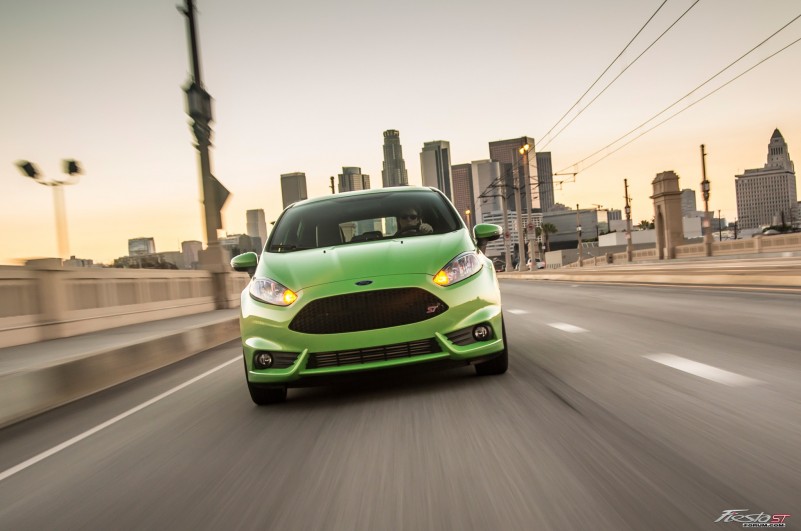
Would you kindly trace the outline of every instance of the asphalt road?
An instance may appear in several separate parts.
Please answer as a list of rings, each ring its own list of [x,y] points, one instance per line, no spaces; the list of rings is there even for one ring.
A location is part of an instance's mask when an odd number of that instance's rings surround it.
[[[714,522],[728,509],[786,515],[787,528],[801,528],[801,297],[792,294],[658,287],[610,286],[504,281],[502,285],[510,349],[510,371],[501,377],[477,378],[469,367],[397,381],[368,382],[348,388],[290,389],[288,404],[258,409],[249,400],[235,342],[81,401],[0,431],[0,530],[253,529],[549,529],[560,530],[741,529],[741,523]]]

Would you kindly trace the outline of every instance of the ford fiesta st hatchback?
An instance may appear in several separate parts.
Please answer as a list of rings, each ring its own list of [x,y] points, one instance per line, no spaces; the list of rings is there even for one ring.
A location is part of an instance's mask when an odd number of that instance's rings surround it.
[[[288,387],[328,384],[357,375],[363,379],[389,370],[426,369],[444,365],[473,364],[479,375],[501,374],[507,371],[508,359],[499,288],[492,262],[482,253],[488,242],[501,237],[499,225],[479,224],[470,232],[449,200],[438,190],[419,187],[400,187],[345,193],[302,201],[287,207],[276,222],[261,255],[246,253],[232,258],[233,269],[251,273],[252,279],[242,294],[240,323],[247,383],[253,401],[260,405],[285,401]]]

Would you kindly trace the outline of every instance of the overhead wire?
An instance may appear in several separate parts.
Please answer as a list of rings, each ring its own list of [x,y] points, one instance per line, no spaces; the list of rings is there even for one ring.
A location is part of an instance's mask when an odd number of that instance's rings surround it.
[[[679,111],[660,123],[644,132],[586,167],[579,170],[577,166],[604,151],[637,131],[683,101],[762,46],[801,17],[799,14],[758,44],[689,92],[662,110],[610,143],[589,155],[557,172],[560,173],[567,169],[576,168],[576,173],[588,169],[647,133],[653,130],[679,114],[715,93],[742,76],[801,40],[801,38],[791,43],[765,58],[719,87]]]
[[[757,63],[719,87],[683,108],[656,125],[644,131],[624,144],[609,153],[605,155],[582,170],[583,171],[591,167],[625,147],[641,137],[657,128],[671,119],[717,92],[763,63],[797,43],[801,41],[801,36],[799,38]]]
[[[591,105],[632,66],[678,23],[691,10],[698,4],[700,0],[695,0],[684,12],[647,47],[631,62],[613,79],[588,103],[577,113],[552,137],[546,141],[540,149],[544,149],[554,140],[586,110]]]
[[[609,70],[625,52],[634,41],[668,1],[669,0],[664,0],[656,10],[643,25],[629,42],[596,79],[590,86],[566,112],[541,138],[546,138],[564,119],[581,101]]]

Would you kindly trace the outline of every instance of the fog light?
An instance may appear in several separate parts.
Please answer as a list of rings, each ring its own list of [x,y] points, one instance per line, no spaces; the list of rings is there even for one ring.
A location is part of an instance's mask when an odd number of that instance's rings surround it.
[[[473,336],[476,341],[485,341],[491,338],[492,332],[491,328],[487,325],[483,324],[479,324],[474,327],[472,332]]]
[[[273,362],[273,358],[271,354],[267,352],[258,352],[254,357],[254,364],[255,368],[260,369],[268,368],[272,366]]]

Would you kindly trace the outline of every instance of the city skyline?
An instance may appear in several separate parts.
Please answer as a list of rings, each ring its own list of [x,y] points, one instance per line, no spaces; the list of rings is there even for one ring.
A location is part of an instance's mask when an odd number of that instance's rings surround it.
[[[794,1],[732,6],[722,0],[701,1],[553,142],[540,146],[548,131],[632,38],[661,2],[622,1],[531,7],[525,2],[501,1],[490,12],[527,13],[546,21],[534,37],[487,26],[485,2],[435,5],[413,1],[398,7],[391,19],[382,7],[350,2],[309,6],[282,5],[280,11],[256,2],[199,0],[197,22],[205,85],[216,103],[212,156],[215,175],[232,194],[222,214],[226,233],[245,233],[245,211],[264,208],[268,222],[281,211],[280,174],[297,171],[307,174],[309,198],[329,193],[329,178],[345,166],[361,166],[365,174],[378,175],[382,168],[381,131],[398,129],[408,152],[419,153],[425,142],[441,139],[450,142],[452,166],[489,158],[488,142],[523,136],[533,137],[536,149],[551,152],[553,173],[577,171],[570,167],[698,86],[798,15]],[[81,0],[70,3],[15,3],[4,6],[0,24],[0,67],[13,74],[0,105],[8,124],[0,133],[0,163],[4,192],[0,198],[0,220],[7,228],[0,242],[0,263],[57,254],[51,192],[21,176],[13,164],[22,158],[34,162],[47,178],[61,178],[61,159],[75,158],[85,171],[79,184],[65,188],[70,254],[107,263],[125,253],[129,237],[152,234],[162,249],[179,249],[181,241],[203,240],[196,157],[181,90],[189,71],[184,21],[171,4],[150,0],[131,5],[108,5]],[[659,172],[673,170],[680,176],[680,186],[700,193],[701,169],[699,144],[706,144],[711,209],[732,221],[736,218],[735,175],[763,164],[767,138],[778,127],[792,151],[801,141],[801,109],[794,94],[801,78],[801,45],[792,46],[625,148],[589,167],[593,159],[579,166],[576,178],[554,175],[554,202],[623,208],[623,178],[629,179],[634,221],[652,218],[650,183]],[[668,2],[599,85],[577,107],[582,107],[693,3]],[[720,77],[718,86],[801,37],[801,20],[764,45],[737,70]],[[356,22],[363,31],[359,42],[340,38],[333,20]],[[442,77],[442,64],[419,60],[437,47],[447,47],[449,76]],[[413,23],[420,25],[417,37],[396,30],[393,42],[384,40],[386,32]],[[421,184],[420,166],[407,165],[409,185]],[[342,71],[356,74],[359,84],[342,83]],[[565,34],[565,27],[583,27],[579,37]],[[685,103],[690,103],[712,89],[710,85]],[[490,70],[494,77],[465,75]],[[428,11],[424,21],[417,16],[424,5]],[[479,31],[487,38],[464,38]]]

